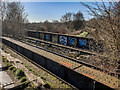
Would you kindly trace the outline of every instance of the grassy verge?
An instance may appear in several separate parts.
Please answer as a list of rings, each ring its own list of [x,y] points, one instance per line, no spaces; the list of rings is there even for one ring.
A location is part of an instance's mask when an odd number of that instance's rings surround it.
[[[29,67],[30,66],[24,63],[22,64],[31,72],[35,75],[42,78],[46,84],[44,86],[47,88],[57,88],[55,87],[61,88],[57,86],[59,86],[59,85],[63,88],[71,88],[69,86],[61,81],[60,81],[55,77],[53,75],[47,74],[47,76],[43,74],[39,74],[38,71],[36,71]],[[51,78],[52,80],[52,81],[47,79],[47,77]],[[57,83],[52,83],[56,81],[57,81]]]
[[[27,81],[28,83],[27,77],[25,75],[23,70],[22,69],[18,69],[11,64],[11,62],[10,62],[3,56],[2,55],[2,60],[4,64],[11,73],[12,75],[13,73],[16,78],[17,79],[21,81],[20,85],[21,83],[25,83]]]
[[[45,83],[46,83],[45,86],[49,88],[71,88],[69,86],[58,79],[52,75],[47,73],[48,72],[41,70],[43,69],[38,69],[35,71],[34,65],[32,68],[31,65],[25,63],[26,61],[29,62],[29,60],[25,59],[25,62],[23,64],[30,72],[37,76],[42,78]],[[13,72],[16,72],[17,71],[14,67],[13,70]],[[11,53],[12,55],[11,51],[8,50],[10,54]],[[15,56],[14,53],[13,55]],[[32,84],[31,86],[33,86]],[[48,80],[48,78],[49,78],[49,79]]]

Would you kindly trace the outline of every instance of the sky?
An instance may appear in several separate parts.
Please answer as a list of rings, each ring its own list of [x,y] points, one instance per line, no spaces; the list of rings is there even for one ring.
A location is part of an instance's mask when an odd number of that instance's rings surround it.
[[[51,22],[54,20],[60,20],[62,16],[69,12],[76,13],[79,11],[81,11],[82,12],[85,19],[86,20],[90,20],[88,19],[92,18],[88,13],[87,11],[89,10],[85,7],[79,2],[22,2],[24,6],[25,10],[26,13],[27,11],[28,17],[29,22],[43,22],[47,20]],[[90,3],[85,2],[88,3],[86,4],[93,5],[93,2],[88,2]]]
[[[118,2],[120,0],[5,0],[9,2],[15,1],[28,2],[81,2],[79,1],[86,2],[101,2],[101,1],[105,2],[114,1]]]

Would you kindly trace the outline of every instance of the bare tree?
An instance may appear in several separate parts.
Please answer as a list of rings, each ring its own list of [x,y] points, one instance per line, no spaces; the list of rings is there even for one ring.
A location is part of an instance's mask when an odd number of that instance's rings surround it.
[[[5,17],[3,19],[3,32],[5,32],[5,33],[10,35],[14,37],[23,37],[25,32],[24,33],[25,25],[26,21],[27,23],[27,14],[25,12],[24,7],[21,3],[21,2],[3,2],[3,7],[5,6],[5,10],[4,8],[5,11],[3,13]],[[5,3],[5,5],[4,4]]]
[[[84,19],[83,15],[80,11],[78,12],[77,13],[73,15],[73,28],[76,30],[80,29],[84,27]]]
[[[118,4],[120,3],[116,2],[109,2],[109,5],[106,5],[105,2],[101,2],[101,3],[100,5],[97,1],[95,4],[95,7],[88,5],[82,2],[81,2],[83,5],[89,9],[89,14],[93,16],[94,16],[94,18],[90,24],[87,24],[87,27],[95,29],[95,31],[96,39],[100,39],[104,41],[104,45],[105,45],[107,50],[110,50],[106,53],[104,53],[108,56],[116,59],[119,60],[120,56],[120,42],[119,44],[120,40],[120,23],[119,25],[120,21],[120,13],[117,12],[119,8],[118,9]],[[116,10],[117,14],[114,13]]]
[[[69,30],[70,27],[70,24],[72,20],[72,17],[73,13],[69,12],[70,13],[66,13],[66,14],[62,16],[61,21],[61,22],[65,23],[65,24]]]
[[[5,18],[6,14],[6,4],[5,0],[1,1],[1,14],[2,22]]]
[[[47,31],[52,32],[53,32],[53,27],[49,21],[47,19],[44,23],[44,25],[47,29]]]

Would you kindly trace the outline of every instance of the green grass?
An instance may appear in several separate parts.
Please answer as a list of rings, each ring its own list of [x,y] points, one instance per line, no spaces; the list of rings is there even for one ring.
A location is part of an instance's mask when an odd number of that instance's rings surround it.
[[[30,82],[27,80],[25,81],[20,83],[20,85]]]
[[[9,61],[3,56],[2,57],[2,61],[6,63],[7,62]]]
[[[29,66],[27,64],[23,63],[23,64],[28,70],[34,74],[34,75],[39,76],[38,73],[36,73],[33,69],[29,68]]]
[[[8,53],[5,49],[4,52],[8,54]]]
[[[14,66],[10,66],[9,69],[9,70],[13,70]]]
[[[26,80],[27,82],[27,79],[24,75],[21,79],[21,83],[25,82]]]
[[[49,82],[45,84],[44,87],[50,89],[51,87],[51,82],[50,84]]]
[[[13,66],[9,63],[7,63],[6,66],[8,67]]]
[[[2,60],[6,66],[10,68],[11,65],[12,66],[13,65],[3,56],[2,55]],[[13,68],[11,66],[11,69]]]
[[[12,73],[14,73],[18,70],[14,67],[12,71],[14,72]]]
[[[30,68],[30,66],[25,63],[22,64],[30,71],[30,72],[39,77],[41,77],[41,79],[42,79],[46,82],[45,86],[46,88],[57,87],[56,84],[54,84],[50,82],[49,83],[44,75],[41,75],[34,70]],[[59,81],[60,82],[58,83],[63,85],[61,85],[62,87],[71,88],[69,86],[64,83],[62,84],[62,82],[63,81]],[[54,78],[54,80],[57,80],[57,78],[53,77],[55,76],[50,75],[49,74],[50,78]],[[33,85],[32,84],[32,86],[33,86]]]
[[[44,80],[45,80],[47,79],[43,76],[40,77]]]
[[[18,69],[16,72],[16,75],[18,79],[23,78],[21,77],[25,76],[24,71],[22,69]]]

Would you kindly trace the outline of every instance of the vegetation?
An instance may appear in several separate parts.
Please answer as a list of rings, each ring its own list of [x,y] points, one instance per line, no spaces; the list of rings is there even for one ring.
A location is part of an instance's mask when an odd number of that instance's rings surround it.
[[[50,89],[51,84],[49,83],[47,83],[43,86],[46,88]]]
[[[20,79],[21,83],[18,83],[20,89],[22,88],[22,89],[28,87],[28,85],[30,85],[29,81],[27,80],[27,77],[25,76],[24,71],[20,69],[15,68],[14,66],[12,66],[13,63],[9,62],[4,56],[2,56],[2,59],[4,61],[4,64],[8,67],[9,70],[10,70],[10,74],[13,74],[13,75],[9,75],[13,77],[14,75],[17,77],[17,79]],[[32,86],[29,86],[29,88],[32,88]],[[11,71],[13,71],[11,72]],[[13,72],[13,73],[12,72]],[[16,78],[15,79],[16,79]]]
[[[27,82],[27,79],[24,75],[21,79],[21,83],[25,82],[26,80]]]
[[[14,73],[18,70],[14,67],[12,71],[14,72],[12,73]]]
[[[7,63],[6,66],[11,67],[9,66],[13,66],[9,63]]]
[[[25,81],[20,83],[20,85],[26,84],[30,81],[26,80]],[[33,88],[35,87],[30,86],[29,88]],[[29,89],[29,90],[30,90],[31,89]]]
[[[7,62],[7,59],[3,56],[2,55],[2,60],[3,62]]]
[[[80,11],[78,12],[77,13],[72,16],[74,16],[73,19],[73,29],[77,30],[83,28],[84,26],[84,19],[83,15]]]
[[[18,79],[23,78],[21,77],[25,76],[24,71],[22,69],[18,69],[16,72],[16,75]]]
[[[69,29],[73,31],[75,29],[76,30],[80,29],[84,27],[84,19],[83,15],[80,11],[75,14],[76,13],[70,13],[72,12],[66,13],[66,14],[62,16],[61,21],[63,23],[66,25],[67,29]]]
[[[51,87],[54,88],[54,87],[59,87],[60,88],[60,86],[62,87],[66,85],[65,89],[67,87],[67,88],[71,88],[67,85],[65,83],[60,83],[61,81],[59,81],[57,78],[47,73],[47,74],[45,74],[45,71],[42,71],[39,69],[39,72],[32,69],[33,68],[28,65],[27,64],[23,63],[26,68],[35,75],[42,78],[45,81],[46,84],[44,85],[46,88],[51,88]],[[59,82],[59,84],[56,84],[56,83],[52,83],[53,81],[49,81],[49,79],[48,78],[50,78],[50,80],[53,80]],[[43,72],[40,74],[39,72]],[[32,86],[34,86],[32,85]],[[61,85],[59,86],[59,85]],[[57,80],[58,80],[58,81]]]
[[[91,15],[95,17],[89,21],[90,22],[86,24],[86,27],[92,28],[94,29],[94,33],[93,34],[95,38],[99,40],[103,40],[104,41],[105,51],[106,51],[105,54],[110,57],[115,59],[119,58],[120,54],[119,52],[120,50],[120,29],[119,31],[120,27],[120,11],[119,13],[120,7],[120,2],[109,2],[109,5],[106,5],[105,2],[102,2],[101,5],[97,2],[95,3],[95,7],[88,5],[84,3],[82,4],[89,9],[90,16]],[[109,53],[110,52],[112,53]]]
[[[3,32],[2,30],[3,34],[4,34],[14,37],[19,37],[17,36],[22,37],[25,35],[25,29],[24,31],[25,27],[25,23],[27,22],[27,14],[25,12],[24,7],[21,2],[17,1],[18,2],[7,2],[3,0],[1,4],[2,10],[1,14],[2,12],[2,22],[3,26],[2,24],[3,28],[2,27]]]
[[[9,61],[3,56],[2,55],[2,60],[6,65],[8,67],[12,66],[10,62],[9,64]]]
[[[9,69],[9,70],[13,70],[14,68],[14,66],[10,66]]]
[[[98,42],[100,40],[103,45],[104,43],[104,47],[99,44],[94,44],[94,41],[89,43],[93,43],[93,46],[89,46],[95,51],[96,48],[97,47],[102,48],[104,48],[104,57],[100,57],[100,56],[88,60],[92,62],[88,62],[94,64],[92,61],[92,60],[98,62],[95,64],[101,64],[101,67],[106,67],[106,65],[104,66],[103,64],[111,63],[108,65],[112,66],[114,64],[115,67],[118,67],[118,69],[114,69],[118,72],[119,72],[119,67],[120,66],[116,65],[116,61],[119,65],[120,61],[119,59],[120,57],[120,1],[118,2],[109,2],[106,6],[105,2],[101,2],[101,4],[100,4],[97,2],[95,2],[93,6],[91,6],[81,2],[88,10],[89,8],[89,13],[93,18],[87,21],[84,20],[84,17],[81,11],[76,12],[78,13],[73,13],[69,12],[62,16],[60,22],[55,20],[56,21],[51,22],[47,21],[39,23],[27,23],[27,26],[25,26],[27,21],[27,15],[24,11],[24,6],[19,2],[2,2],[2,12],[3,30],[3,34],[14,37],[24,37],[25,33],[25,28],[28,29],[33,29],[41,31],[46,31],[60,33],[65,33],[72,34],[72,32],[74,32],[78,30],[81,30],[88,31],[83,34],[81,34],[82,37],[86,37],[89,32],[89,35],[97,40],[96,42]],[[18,78],[21,78],[25,76],[23,71],[19,69],[20,70],[16,70],[10,63],[9,64],[5,57],[2,57],[4,62],[6,63],[10,70],[13,70],[13,72],[16,72],[16,76],[18,76]],[[37,75],[38,75],[33,69],[29,69],[31,72]],[[78,55],[76,55],[72,54],[72,57],[76,58]],[[106,62],[109,58],[110,62]],[[79,56],[81,58],[83,58],[83,56]],[[97,61],[97,58],[99,59],[101,60]],[[49,86],[49,84],[46,84],[46,86]],[[92,47],[93,47],[95,48],[94,50]],[[42,76],[44,79],[46,78]],[[83,61],[87,60],[88,59],[86,59]],[[24,78],[23,82],[25,80]],[[43,45],[42,43],[41,46]],[[102,63],[97,63],[100,62]]]

